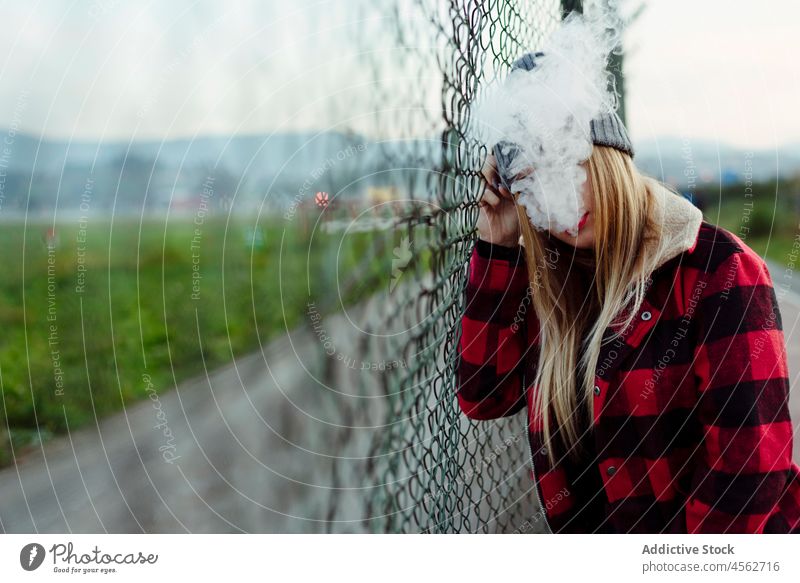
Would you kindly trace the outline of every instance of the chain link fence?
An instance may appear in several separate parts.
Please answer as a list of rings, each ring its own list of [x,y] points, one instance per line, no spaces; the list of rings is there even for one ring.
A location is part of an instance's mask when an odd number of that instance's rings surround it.
[[[472,422],[460,412],[455,396],[455,351],[459,338],[469,257],[474,244],[481,182],[479,174],[487,147],[468,138],[469,108],[485,82],[504,75],[517,56],[541,45],[569,10],[580,9],[580,4],[543,0],[525,2],[501,0],[469,1],[399,0],[376,16],[376,5],[366,5],[359,70],[371,74],[368,109],[376,135],[383,136],[366,149],[379,152],[380,163],[363,173],[371,180],[384,175],[396,194],[389,203],[392,228],[375,233],[372,249],[362,261],[356,279],[363,286],[368,280],[385,278],[387,265],[371,261],[376,255],[392,257],[390,289],[375,296],[364,310],[364,326],[355,342],[362,362],[400,362],[401,366],[387,367],[372,384],[364,375],[337,384],[352,387],[340,419],[343,429],[336,436],[339,460],[333,465],[334,486],[329,499],[329,531],[364,530],[375,532],[547,532],[530,475],[530,462],[524,413],[495,421]],[[350,220],[350,228],[367,219],[361,215]]]

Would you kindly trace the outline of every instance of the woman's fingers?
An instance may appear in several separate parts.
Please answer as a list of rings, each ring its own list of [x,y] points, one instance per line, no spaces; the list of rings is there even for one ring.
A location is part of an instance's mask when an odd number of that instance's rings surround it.
[[[489,205],[495,209],[500,202],[500,199],[491,189],[485,188],[481,200],[481,201]]]
[[[498,189],[498,191],[501,196],[510,200],[514,200],[511,192],[503,186],[501,185]]]
[[[493,153],[489,153],[485,159],[481,172],[488,181],[491,177],[491,173],[492,175],[495,171],[496,165],[496,161],[495,157]]]
[[[484,180],[490,189],[496,192],[499,184],[499,177],[496,171],[496,165],[494,155],[490,154],[485,160],[481,172]]]
[[[490,154],[485,161],[481,173],[486,185],[485,192],[489,192],[494,194],[497,201],[492,200],[490,203],[493,208],[502,197],[510,201],[514,201],[514,197],[510,191],[501,182],[496,170],[496,163],[494,154]]]
[[[510,193],[500,181],[496,174],[493,174],[489,179],[485,179],[485,190],[489,191],[493,193],[497,196],[503,198],[513,198]]]

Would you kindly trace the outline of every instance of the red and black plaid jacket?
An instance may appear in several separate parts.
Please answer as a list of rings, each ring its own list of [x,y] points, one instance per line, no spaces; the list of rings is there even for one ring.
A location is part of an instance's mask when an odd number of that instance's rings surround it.
[[[694,245],[658,267],[635,321],[622,338],[602,347],[595,378],[593,431],[597,457],[595,467],[602,477],[606,526],[619,533],[775,533],[800,532],[800,467],[792,461],[793,430],[788,407],[789,377],[781,318],[771,278],[763,260],[736,235],[702,220]],[[539,323],[525,295],[536,291],[529,285],[522,249],[496,246],[479,239],[471,258],[457,362],[458,403],[464,414],[473,419],[491,419],[514,414],[527,407],[533,478],[551,532],[586,532],[586,527],[573,520],[576,497],[570,495],[568,459],[558,441],[542,443],[541,421],[530,416],[533,389],[524,380],[533,378],[538,355]],[[557,464],[549,465],[545,447],[553,447]]]

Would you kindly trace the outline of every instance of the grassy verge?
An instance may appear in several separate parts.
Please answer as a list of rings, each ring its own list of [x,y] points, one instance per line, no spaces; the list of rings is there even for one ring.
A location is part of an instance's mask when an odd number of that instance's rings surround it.
[[[355,303],[389,282],[392,274],[392,245],[399,245],[400,233],[313,234],[278,218],[227,223],[224,219],[205,219],[199,226],[191,218],[150,221],[93,219],[83,225],[75,221],[59,223],[49,235],[52,224],[2,224],[0,242],[6,258],[5,276],[0,281],[0,322],[4,335],[0,350],[0,465],[11,462],[11,448],[23,448],[66,430],[73,430],[153,394],[168,390],[182,380],[219,366],[254,350],[258,345],[307,322],[307,305],[312,301],[335,310],[344,303]],[[341,298],[337,297],[337,281],[360,271],[364,274]],[[372,251],[381,237],[388,252],[376,256]]]
[[[794,240],[800,232],[800,206],[797,201],[798,193],[792,183],[781,182],[777,183],[773,182],[748,186],[741,184],[728,186],[715,195],[713,204],[707,204],[704,213],[706,219],[725,228],[738,236],[748,245],[761,256],[780,264],[786,264]]]

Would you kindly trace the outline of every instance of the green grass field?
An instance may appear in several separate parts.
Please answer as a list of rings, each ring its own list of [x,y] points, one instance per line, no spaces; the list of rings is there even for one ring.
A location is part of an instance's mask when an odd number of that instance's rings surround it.
[[[370,253],[378,234],[362,233],[347,236],[304,233],[281,217],[255,225],[244,220],[226,225],[225,219],[206,220],[199,227],[189,219],[158,221],[91,219],[83,230],[77,220],[56,225],[57,243],[51,251],[46,242],[49,224],[4,223],[0,229],[0,243],[7,265],[0,285],[0,324],[4,333],[0,353],[1,408],[0,465],[10,463],[11,447],[24,447],[63,431],[75,429],[148,396],[148,391],[165,392],[181,380],[220,366],[307,321],[307,302],[314,301],[320,310],[340,309],[336,277],[363,272],[345,292],[344,303],[357,302],[391,279],[391,245],[399,240],[399,233],[389,234],[389,253]]]
[[[786,185],[772,183],[754,188],[755,193],[753,197],[743,196],[743,186],[732,186],[722,192],[722,202],[715,203],[704,210],[704,215],[707,220],[723,227],[735,234],[761,256],[778,264],[786,264],[793,245],[794,239],[800,232],[800,214],[795,200],[797,195]]]

